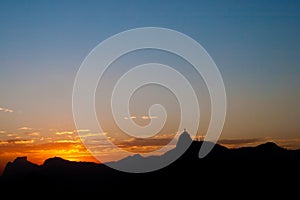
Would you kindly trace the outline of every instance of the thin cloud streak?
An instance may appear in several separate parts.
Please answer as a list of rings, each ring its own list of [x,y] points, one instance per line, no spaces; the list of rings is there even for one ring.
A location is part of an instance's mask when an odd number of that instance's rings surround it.
[[[0,107],[0,111],[2,111],[6,113],[10,113],[14,112],[14,110],[2,107]]]
[[[142,119],[143,120],[156,119],[159,117],[157,116],[149,116],[143,115],[145,116],[136,116],[124,117],[125,120],[132,119]]]
[[[40,132],[26,132],[25,134],[29,136],[40,136]]]
[[[34,129],[29,127],[23,126],[25,127],[21,127],[17,130],[22,130],[27,131],[32,130]]]
[[[223,139],[218,141],[219,144],[230,145],[240,145],[249,144],[265,141],[265,139],[263,138],[252,138],[248,139]]]
[[[74,133],[73,131],[60,131],[62,132],[57,132],[54,134],[59,135],[70,135]]]
[[[7,143],[18,144],[29,144],[34,143],[34,140],[27,140],[15,139],[11,139],[6,141]]]
[[[125,148],[131,147],[134,146],[138,147],[153,146],[159,146],[157,147],[163,146],[169,143],[171,139],[170,138],[154,139],[156,138],[151,139],[133,138],[126,141],[119,143],[118,146]]]
[[[82,132],[86,133],[84,132],[90,132],[90,129],[80,129],[78,130],[74,130],[74,132],[82,133]]]
[[[155,116],[141,116],[141,119],[146,120],[153,119],[157,119],[159,117]]]

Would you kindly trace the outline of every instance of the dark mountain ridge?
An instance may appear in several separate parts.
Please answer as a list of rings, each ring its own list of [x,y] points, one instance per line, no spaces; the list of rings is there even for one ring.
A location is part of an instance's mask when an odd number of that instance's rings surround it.
[[[299,179],[300,155],[300,150],[289,150],[278,146],[274,143],[267,143],[259,145],[255,147],[246,147],[235,149],[229,149],[223,146],[216,144],[211,152],[204,159],[199,159],[198,154],[201,146],[203,142],[197,141],[193,141],[191,145],[180,158],[168,166],[159,170],[148,173],[127,173],[118,171],[110,168],[103,164],[98,164],[90,162],[78,162],[70,161],[57,157],[46,159],[42,165],[37,165],[28,161],[26,157],[16,158],[14,162],[9,162],[6,166],[3,175],[0,180],[6,186],[11,185],[24,187],[24,183],[31,182],[38,188],[42,182],[42,185],[51,185],[52,189],[59,190],[62,188],[76,188],[80,191],[85,191],[96,190],[101,187],[109,190],[115,187],[146,187],[145,184],[153,183],[161,187],[177,187],[177,183],[191,183],[192,180],[199,180],[195,182],[202,182],[200,187],[204,187],[211,185],[225,187],[224,183],[216,180],[225,180],[233,183],[235,187],[239,187],[243,185],[255,182],[251,187],[264,187],[265,184],[272,185],[278,187],[277,183],[289,183],[290,179]],[[176,148],[161,156],[143,157],[139,155],[131,156],[117,162],[137,162],[164,159],[176,149]],[[193,187],[192,183],[189,187]]]

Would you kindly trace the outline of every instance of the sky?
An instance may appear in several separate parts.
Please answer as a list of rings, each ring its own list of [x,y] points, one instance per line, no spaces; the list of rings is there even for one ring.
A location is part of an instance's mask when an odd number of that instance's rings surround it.
[[[287,148],[300,148],[300,91],[300,61],[299,57],[300,47],[300,3],[296,1],[263,1],[259,0],[247,1],[230,0],[226,1],[119,1],[0,1],[0,8],[0,172],[7,161],[11,161],[17,156],[28,156],[29,160],[40,164],[48,157],[59,156],[72,160],[96,161],[84,147],[78,135],[80,131],[92,134],[89,130],[76,130],[72,114],[72,91],[76,74],[83,60],[94,47],[110,36],[129,29],[141,27],[162,27],[172,29],[186,34],[201,44],[215,61],[223,78],[227,95],[227,117],[219,142],[229,147],[253,145],[267,141],[274,141]],[[172,94],[160,87],[153,86],[137,92],[132,104],[132,119],[143,126],[150,121],[145,108],[137,102],[145,102],[145,93],[153,97],[159,97],[169,112],[174,112],[173,116],[155,142],[146,145],[147,152],[166,144],[177,129],[178,113],[176,100]],[[117,74],[129,65],[135,63],[141,63],[155,59],[167,63],[188,74],[194,74],[185,68],[188,64],[168,53],[149,50],[122,58],[115,63],[111,72],[107,74],[107,82],[113,74]],[[101,110],[101,101],[97,101],[98,115],[105,128],[105,134],[118,134],[118,130]],[[124,148],[146,150],[139,140],[130,139],[118,143]],[[197,95],[204,98],[201,104],[207,103],[205,91],[201,85]],[[207,123],[209,108],[203,104],[204,116],[204,124]],[[117,159],[106,149],[100,153],[107,155],[107,159]],[[199,135],[205,135],[206,125],[201,124]],[[146,106],[158,99],[146,97],[147,101]],[[95,98],[102,99],[101,91]]]

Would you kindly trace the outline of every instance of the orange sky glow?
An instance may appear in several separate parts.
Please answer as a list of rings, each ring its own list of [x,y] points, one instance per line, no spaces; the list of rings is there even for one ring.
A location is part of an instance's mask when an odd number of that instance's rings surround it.
[[[60,157],[72,161],[81,161],[101,163],[102,162],[93,157],[89,151],[85,147],[80,139],[76,130],[52,130],[43,131],[28,127],[21,127],[12,132],[1,130],[0,135],[0,173],[2,173],[7,162],[12,161],[17,157],[23,156],[27,156],[29,161],[40,165],[47,159],[53,157]],[[125,150],[137,153],[151,152],[156,150],[167,144],[170,140],[172,135],[164,135],[159,138],[149,139],[131,139],[120,142],[117,142],[117,145]],[[244,146],[254,146],[269,141],[274,141],[279,145],[291,149],[300,149],[300,139],[283,139],[261,138],[252,138],[250,139],[220,139],[218,143],[229,148],[236,148]],[[103,160],[103,162],[115,160],[119,160],[119,153],[110,149],[104,148],[99,151],[106,160]],[[203,137],[198,137],[194,140],[201,140]],[[79,130],[82,131],[88,132],[88,130]]]

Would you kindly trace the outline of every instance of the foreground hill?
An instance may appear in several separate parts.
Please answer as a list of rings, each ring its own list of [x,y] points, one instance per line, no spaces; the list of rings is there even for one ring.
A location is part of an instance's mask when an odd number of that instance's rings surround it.
[[[88,162],[76,162],[70,161],[57,157],[47,159],[42,165],[37,165],[28,161],[25,156],[17,158],[12,162],[8,163],[0,180],[0,183],[7,187],[24,188],[27,186],[43,189],[49,188],[53,191],[64,191],[70,189],[79,192],[94,192],[99,190],[110,191],[114,188],[139,188],[145,191],[149,186],[154,187],[158,190],[166,187],[177,188],[181,188],[185,187],[196,190],[211,189],[211,187],[221,188],[228,187],[234,189],[245,190],[251,188],[251,190],[261,190],[266,187],[271,187],[273,191],[284,191],[281,187],[288,186],[292,192],[294,187],[298,186],[293,184],[291,180],[300,180],[300,150],[288,150],[280,147],[273,143],[267,143],[259,145],[255,147],[246,147],[235,149],[229,149],[223,146],[217,144],[211,152],[203,160],[198,158],[199,150],[203,142],[197,142],[195,141],[185,153],[176,161],[170,165],[160,170],[151,173],[133,174],[120,172],[110,168],[105,165]],[[118,162],[138,162],[148,159],[138,155],[121,160]],[[166,154],[154,159],[163,159],[168,154],[173,152],[167,152]]]

